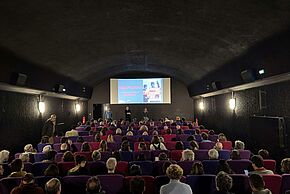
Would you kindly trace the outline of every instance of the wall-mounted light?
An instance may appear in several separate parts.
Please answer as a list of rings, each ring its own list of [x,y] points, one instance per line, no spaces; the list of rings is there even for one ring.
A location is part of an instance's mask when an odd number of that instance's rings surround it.
[[[81,108],[81,106],[78,101],[75,105],[75,108],[76,112],[80,112]]]
[[[236,98],[235,100],[234,95],[232,91],[232,97],[229,101],[229,107],[232,111],[233,110],[236,108]]]
[[[200,103],[199,101],[199,106],[200,110],[204,110],[204,102],[202,100]]]
[[[38,104],[38,106],[39,111],[42,115],[45,111],[45,101],[44,103],[43,98],[40,94]]]
[[[263,69],[261,69],[258,71],[260,75],[264,74],[265,72],[265,70]]]

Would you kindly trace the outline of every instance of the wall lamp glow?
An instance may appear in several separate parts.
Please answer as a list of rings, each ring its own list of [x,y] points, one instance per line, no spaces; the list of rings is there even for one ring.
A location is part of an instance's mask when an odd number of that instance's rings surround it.
[[[76,112],[80,112],[81,108],[81,106],[78,102],[75,104],[75,108]]]
[[[45,111],[45,101],[44,103],[43,99],[41,95],[39,96],[38,107],[39,111],[42,115]]]
[[[232,111],[233,110],[236,108],[236,98],[235,100],[234,95],[232,91],[232,97],[229,101],[229,107]]]
[[[199,106],[200,110],[204,110],[204,102],[202,100],[199,104]]]

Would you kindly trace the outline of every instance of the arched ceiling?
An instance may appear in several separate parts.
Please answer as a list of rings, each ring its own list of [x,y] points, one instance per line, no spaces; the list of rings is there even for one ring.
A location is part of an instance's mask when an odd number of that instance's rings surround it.
[[[108,0],[103,1],[87,0],[70,1],[56,0],[43,1],[27,0],[12,1],[8,0],[2,0],[0,6],[0,46],[8,49],[20,56],[36,64],[83,83],[93,86],[101,80],[109,77],[131,72],[143,72],[163,74],[181,80],[188,86],[195,81],[222,67],[227,62],[243,54],[251,47],[276,33],[289,28],[290,20],[290,0],[258,0],[242,1],[222,0],[218,1],[204,0],[145,0],[124,0],[120,1]]]

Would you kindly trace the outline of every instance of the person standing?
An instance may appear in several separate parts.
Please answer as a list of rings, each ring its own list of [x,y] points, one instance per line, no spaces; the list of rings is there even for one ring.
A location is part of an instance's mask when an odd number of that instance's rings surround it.
[[[55,137],[56,131],[56,115],[54,114],[52,114],[49,119],[47,119],[42,129],[42,137],[44,136],[48,136],[49,138],[49,143],[53,144],[54,143],[53,140],[54,135]]]
[[[145,107],[143,113],[143,120],[144,122],[148,122],[149,120],[149,115],[147,107]]]
[[[125,111],[125,120],[131,122],[132,122],[131,110],[130,110],[129,106],[126,106]]]

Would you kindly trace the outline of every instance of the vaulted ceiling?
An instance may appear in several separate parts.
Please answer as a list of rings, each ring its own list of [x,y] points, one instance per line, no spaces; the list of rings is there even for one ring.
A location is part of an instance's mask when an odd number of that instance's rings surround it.
[[[243,54],[251,47],[276,33],[289,28],[290,20],[290,0],[236,0],[221,0],[217,1],[205,0],[106,0],[80,0],[76,1],[52,0],[43,1],[27,0],[2,0],[0,4],[0,46],[9,50],[37,65],[44,67],[75,80],[92,86],[106,78],[126,73],[139,72],[145,72],[175,77],[188,85],[202,78],[211,72],[220,68],[229,61]]]

